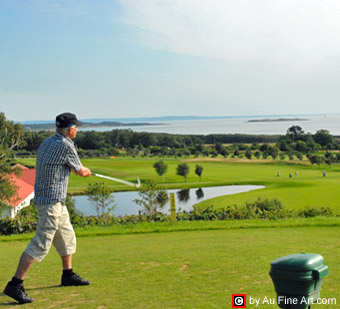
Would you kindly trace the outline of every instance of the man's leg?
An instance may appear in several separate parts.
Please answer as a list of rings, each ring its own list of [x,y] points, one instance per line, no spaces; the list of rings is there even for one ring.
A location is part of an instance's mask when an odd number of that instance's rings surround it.
[[[62,261],[63,267],[64,270],[71,269],[72,269],[72,254],[64,256],[61,257]]]
[[[72,263],[72,256],[76,251],[76,237],[71,223],[69,218],[69,214],[66,206],[63,206],[63,210],[59,222],[58,229],[53,240],[54,245],[61,257],[63,266],[63,272],[61,280],[61,286],[68,286],[89,285],[90,281],[84,279],[79,276],[73,272]]]
[[[57,203],[55,204],[45,205],[37,207],[39,218],[35,236],[28,245],[21,257],[15,275],[5,288],[4,293],[21,303],[26,303],[33,302],[33,298],[28,297],[23,286],[23,281],[26,274],[33,264],[35,260],[42,261],[49,251],[57,228],[60,215],[61,215],[62,207],[61,203]]]
[[[34,299],[28,296],[23,286],[23,282],[26,274],[33,264],[35,260],[35,259],[30,256],[26,253],[24,252],[21,256],[15,275],[12,279],[7,285],[3,293],[11,297],[17,301],[22,304],[26,303],[30,303],[34,301]]]
[[[24,252],[21,256],[18,267],[14,276],[14,277],[23,281],[26,275],[26,274],[33,264],[35,260],[35,259],[30,256],[26,253]]]

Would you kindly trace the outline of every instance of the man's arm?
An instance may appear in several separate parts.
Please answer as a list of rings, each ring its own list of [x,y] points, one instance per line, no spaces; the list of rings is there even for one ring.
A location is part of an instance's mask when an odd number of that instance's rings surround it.
[[[77,175],[85,178],[91,176],[92,173],[91,172],[89,168],[82,166],[78,172],[76,172],[73,170],[71,170],[73,173]]]

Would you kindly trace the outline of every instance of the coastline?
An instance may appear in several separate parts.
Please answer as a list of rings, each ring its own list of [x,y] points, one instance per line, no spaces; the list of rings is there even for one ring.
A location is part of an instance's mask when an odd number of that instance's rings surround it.
[[[271,118],[267,119],[251,119],[247,121],[248,123],[263,122],[281,122],[298,121],[310,121],[310,119],[300,118]]]

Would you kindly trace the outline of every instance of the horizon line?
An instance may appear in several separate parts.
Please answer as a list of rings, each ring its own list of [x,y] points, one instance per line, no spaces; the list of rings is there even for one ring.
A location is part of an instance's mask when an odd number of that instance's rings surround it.
[[[193,115],[177,116],[173,115],[165,116],[143,117],[131,117],[109,118],[80,118],[81,121],[121,121],[121,122],[134,120],[153,121],[165,120],[166,119],[175,121],[178,120],[188,120],[211,119],[230,119],[259,118],[264,117],[262,118],[275,117],[287,117],[316,116],[339,115],[339,113],[320,113],[312,114],[280,114],[258,115],[241,115],[219,116],[207,116]],[[24,121],[15,121],[13,122],[23,124],[44,123],[54,123],[56,120],[26,120]]]

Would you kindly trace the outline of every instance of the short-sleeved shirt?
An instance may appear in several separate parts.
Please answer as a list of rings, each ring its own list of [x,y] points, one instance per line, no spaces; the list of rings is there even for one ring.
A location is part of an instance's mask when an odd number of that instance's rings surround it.
[[[60,202],[65,202],[66,199],[68,182],[71,169],[78,173],[82,166],[74,144],[72,140],[58,133],[48,138],[41,144],[37,151],[36,166],[35,194],[34,201],[35,205],[45,205]]]

